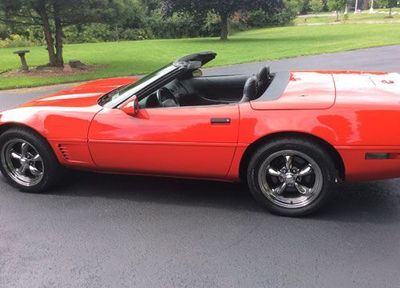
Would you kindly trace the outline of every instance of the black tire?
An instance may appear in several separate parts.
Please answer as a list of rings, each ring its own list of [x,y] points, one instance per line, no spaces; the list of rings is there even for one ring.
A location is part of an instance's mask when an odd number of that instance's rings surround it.
[[[0,135],[0,170],[9,183],[20,190],[25,192],[36,193],[46,192],[57,183],[61,176],[63,169],[50,146],[45,140],[34,132],[26,128],[19,128],[11,128]],[[21,141],[19,140],[25,141],[30,144],[31,148],[35,149],[41,158],[41,162],[42,174],[38,183],[28,186],[17,182],[10,175],[9,171],[11,170],[5,159],[5,145],[13,141]]]
[[[300,138],[287,137],[274,140],[265,144],[254,153],[249,163],[247,170],[247,182],[250,190],[255,199],[272,213],[284,216],[302,216],[310,214],[322,208],[330,198],[332,185],[334,184],[337,173],[332,160],[327,152],[317,144]],[[291,206],[290,198],[286,198],[290,202],[280,202],[276,199],[281,196],[280,192],[273,194],[272,184],[268,186],[268,180],[263,181],[262,179],[265,167],[271,167],[272,163],[270,159],[278,159],[273,161],[279,161],[280,153],[286,156],[287,151],[294,151],[295,155],[303,155],[312,162],[314,166],[312,170],[316,175],[318,170],[318,186],[316,183],[317,176],[306,176],[309,177],[314,177],[315,194],[310,202],[306,204],[300,204],[305,206],[299,207]],[[265,177],[273,180],[277,177],[275,181],[279,186],[281,182],[294,181],[292,176],[287,177],[285,172],[283,177],[265,175]],[[294,193],[297,184],[293,183],[287,184],[283,187],[292,187],[290,193]],[[304,195],[299,191],[299,197]],[[289,188],[283,188],[284,193],[288,193],[284,190]],[[304,159],[294,155],[300,160]],[[283,161],[287,158],[282,158]],[[276,156],[276,158],[270,158]],[[306,203],[306,201],[301,202]]]

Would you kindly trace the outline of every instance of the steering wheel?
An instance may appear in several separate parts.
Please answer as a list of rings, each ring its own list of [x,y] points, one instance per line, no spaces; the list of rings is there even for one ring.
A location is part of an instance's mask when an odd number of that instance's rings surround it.
[[[168,88],[164,87],[157,90],[156,95],[158,101],[160,106],[163,107],[175,107],[180,106],[175,96],[174,95]]]

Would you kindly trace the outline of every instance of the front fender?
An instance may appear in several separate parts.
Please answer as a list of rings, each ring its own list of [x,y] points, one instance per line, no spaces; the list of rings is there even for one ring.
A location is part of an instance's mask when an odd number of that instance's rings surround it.
[[[87,144],[87,137],[91,121],[99,109],[77,108],[39,107],[22,107],[2,112],[0,116],[0,134],[8,129],[16,126],[21,127],[25,127],[34,131],[46,140],[52,148],[60,163],[66,166],[90,167],[94,166]]]

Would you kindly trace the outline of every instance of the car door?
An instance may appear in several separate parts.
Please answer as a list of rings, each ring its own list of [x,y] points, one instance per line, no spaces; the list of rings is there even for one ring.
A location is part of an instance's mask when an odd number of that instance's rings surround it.
[[[88,137],[89,148],[94,161],[100,169],[107,170],[159,175],[168,175],[209,178],[224,178],[227,174],[230,167],[237,143],[239,124],[239,110],[237,104],[223,105],[160,108],[141,108],[135,116],[129,115],[120,109],[104,109],[93,119]]]

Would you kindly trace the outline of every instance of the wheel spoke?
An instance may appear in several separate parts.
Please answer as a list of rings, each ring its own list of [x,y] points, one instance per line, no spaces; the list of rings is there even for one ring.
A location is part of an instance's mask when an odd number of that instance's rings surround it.
[[[41,161],[42,161],[42,159],[40,155],[39,154],[35,155],[32,159],[32,161],[36,162]]]
[[[22,156],[26,156],[27,155],[28,147],[29,149],[29,144],[25,142],[23,142],[21,146],[21,154]]]
[[[290,155],[285,155],[285,165],[287,170],[290,171],[288,170],[292,169],[292,165],[293,157]]]
[[[276,188],[272,189],[273,193],[279,194],[279,195],[283,193],[284,192],[287,185],[287,184],[285,181],[282,185]]]
[[[299,193],[303,195],[306,195],[310,193],[312,189],[313,188],[309,188],[303,185],[298,183],[299,182],[295,182],[295,186]]]
[[[16,169],[17,173],[22,174],[20,175],[25,175],[25,173],[28,167],[27,165],[22,165],[20,168]]]
[[[284,175],[279,171],[276,170],[271,167],[268,169],[268,174],[272,175],[273,176],[280,177]]]
[[[312,171],[312,167],[311,164],[308,164],[308,165],[297,173],[297,176],[305,176],[311,174],[313,170]]]
[[[31,165],[29,165],[29,169],[33,176],[39,176],[43,173],[35,167]]]
[[[19,160],[21,160],[22,156],[21,158],[21,155],[15,152],[11,152],[11,154],[10,154],[12,158]]]

